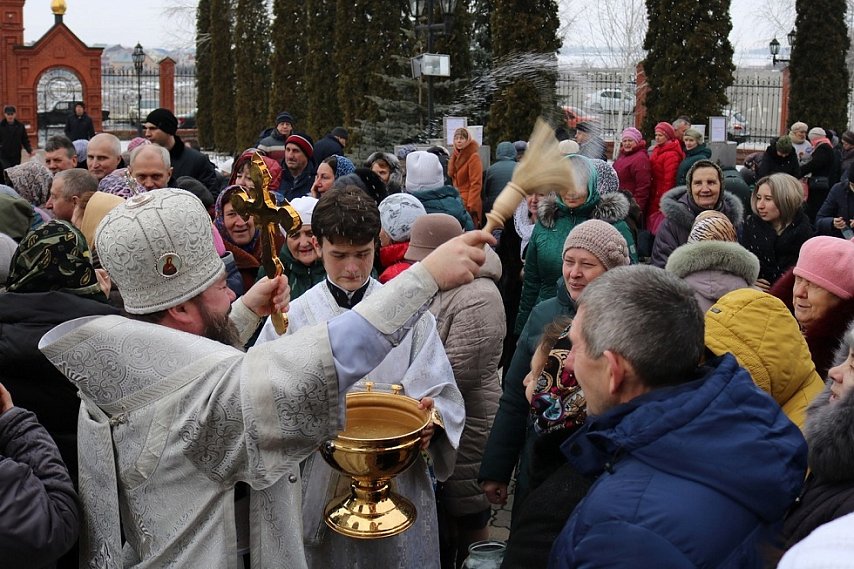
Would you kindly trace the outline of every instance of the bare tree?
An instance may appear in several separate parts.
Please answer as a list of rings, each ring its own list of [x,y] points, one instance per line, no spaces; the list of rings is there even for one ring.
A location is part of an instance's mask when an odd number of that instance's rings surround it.
[[[753,19],[755,23],[763,29],[770,28],[772,32],[776,37],[781,38],[785,36],[794,28],[796,15],[795,0],[764,0]],[[849,37],[854,37],[852,33],[854,26],[854,0],[847,0],[846,4],[847,8],[846,10],[847,22],[849,30]]]
[[[765,0],[753,16],[754,23],[762,29],[770,29],[774,36],[784,38],[794,26],[795,18],[795,0]]]
[[[165,34],[168,39],[169,46],[160,46],[163,47],[172,47],[178,49],[192,49],[196,44],[195,32],[196,22],[196,12],[198,0],[171,0],[171,4],[163,9],[163,13],[168,19],[170,23],[170,27]]]
[[[644,0],[598,0],[594,7],[595,13],[593,27],[597,42],[600,44],[599,57],[605,67],[618,66],[620,81],[620,89],[622,93],[632,92],[631,83],[635,76],[637,65],[644,56],[643,44],[648,25],[646,4]],[[617,126],[618,132],[627,125],[623,104],[618,104]],[[615,144],[613,158],[617,155],[619,144]]]
[[[571,0],[558,0],[558,13],[560,21],[560,27],[558,31],[558,37],[566,42],[570,32],[577,21],[581,13],[581,8]]]

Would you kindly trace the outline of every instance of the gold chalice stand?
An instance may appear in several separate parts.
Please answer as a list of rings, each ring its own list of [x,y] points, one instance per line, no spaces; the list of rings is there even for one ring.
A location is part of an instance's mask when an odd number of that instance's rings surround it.
[[[397,535],[410,527],[416,519],[416,508],[408,499],[392,491],[390,486],[392,478],[411,467],[420,453],[420,433],[431,421],[430,411],[419,408],[418,400],[399,394],[400,387],[395,385],[393,393],[374,391],[369,381],[366,392],[349,393],[346,397],[347,427],[333,440],[326,441],[320,448],[321,455],[334,468],[352,479],[350,492],[329,502],[325,509],[325,521],[331,529],[346,536],[361,539],[375,539]]]

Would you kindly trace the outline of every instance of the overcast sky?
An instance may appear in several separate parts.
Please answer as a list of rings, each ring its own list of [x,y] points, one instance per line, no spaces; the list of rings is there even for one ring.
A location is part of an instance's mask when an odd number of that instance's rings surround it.
[[[193,7],[198,0],[148,0],[131,2],[123,0],[67,0],[68,8],[64,21],[69,28],[87,44],[120,44],[130,47],[139,42],[144,46],[171,48],[192,46],[195,26]],[[732,0],[733,30],[730,37],[737,51],[766,45],[775,34],[784,44],[783,35],[776,30],[772,24],[760,19],[759,14],[768,13],[763,8],[768,5],[769,0]],[[50,9],[50,0],[28,0],[25,5],[25,42],[37,41],[53,24],[53,15]],[[583,21],[587,1],[561,0],[562,4],[577,5]],[[590,26],[577,24],[570,32],[579,38]],[[775,7],[794,5],[793,0],[772,0]],[[792,8],[790,22],[794,22],[794,12]],[[781,23],[786,29],[790,28],[791,24]]]

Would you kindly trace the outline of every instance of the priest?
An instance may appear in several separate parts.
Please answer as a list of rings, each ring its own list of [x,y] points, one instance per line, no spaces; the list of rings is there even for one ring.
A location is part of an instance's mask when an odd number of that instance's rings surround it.
[[[96,242],[102,264],[123,295],[127,316],[86,317],[62,324],[45,335],[39,347],[49,360],[77,386],[82,403],[78,422],[80,490],[84,519],[81,535],[81,566],[104,567],[173,567],[238,568],[234,503],[234,486],[243,481],[252,488],[249,513],[252,567],[306,568],[300,525],[299,465],[322,441],[334,437],[343,425],[343,395],[352,384],[377,366],[418,322],[435,292],[471,281],[484,259],[483,244],[494,240],[487,235],[473,234],[449,244],[344,315],[242,353],[235,347],[251,335],[261,316],[287,308],[288,292],[285,278],[263,279],[237,301],[225,282],[224,268],[212,241],[209,217],[196,196],[181,190],[163,189],[135,196],[109,213],[97,229]],[[283,480],[291,489],[277,494],[288,516],[275,520],[265,515],[265,490]]]

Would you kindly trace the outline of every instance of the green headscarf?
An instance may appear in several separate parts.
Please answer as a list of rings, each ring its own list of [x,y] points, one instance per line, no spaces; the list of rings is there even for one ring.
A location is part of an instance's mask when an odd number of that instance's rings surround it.
[[[7,291],[20,293],[43,292],[57,290],[81,296],[91,297],[98,300],[107,301],[98,283],[96,274],[91,262],[90,253],[85,239],[78,229],[66,221],[54,220],[30,232],[21,240],[12,260],[9,276],[6,283]]]

